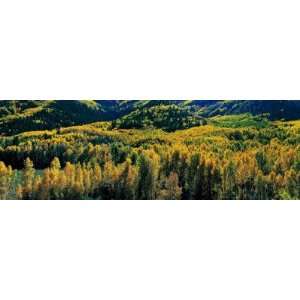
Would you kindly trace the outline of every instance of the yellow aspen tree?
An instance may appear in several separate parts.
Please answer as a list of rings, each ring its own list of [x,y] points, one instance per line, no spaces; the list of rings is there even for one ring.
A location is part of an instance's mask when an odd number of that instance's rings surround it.
[[[93,184],[95,189],[95,185],[97,187],[100,183],[102,179],[102,172],[100,167],[99,164],[95,164],[94,168],[93,169]]]
[[[91,193],[91,185],[92,187],[91,180],[90,171],[86,166],[83,170],[83,183],[85,194],[87,195]]]
[[[67,184],[70,188],[74,187],[75,183],[75,166],[69,162],[67,162],[65,167],[64,169],[64,173],[67,179]]]
[[[0,199],[7,199],[7,196],[10,186],[12,174],[12,170],[11,167],[6,167],[6,166],[1,160],[0,163]]]
[[[31,162],[30,158],[26,158],[24,165],[23,178],[23,197],[25,197],[25,199],[31,199],[32,197],[32,189],[35,172],[34,166],[32,160]]]
[[[61,170],[59,178],[60,187],[59,191],[60,189],[60,194],[62,199],[66,199],[64,198],[66,197],[68,193],[68,189],[71,189],[71,186],[68,186],[68,180],[63,170],[62,172]]]
[[[77,164],[76,166],[75,175],[75,185],[74,187],[76,195],[76,199],[77,198],[81,199],[84,193],[84,186],[83,177],[83,173],[82,169],[81,164]]]
[[[41,185],[42,181],[41,176],[37,176],[34,178],[33,185],[33,190],[32,194],[34,199],[41,199]]]
[[[41,199],[42,199],[46,200],[51,199],[50,191],[51,187],[51,173],[49,168],[48,168],[44,170],[42,178],[41,187],[41,191],[40,196],[41,194]]]

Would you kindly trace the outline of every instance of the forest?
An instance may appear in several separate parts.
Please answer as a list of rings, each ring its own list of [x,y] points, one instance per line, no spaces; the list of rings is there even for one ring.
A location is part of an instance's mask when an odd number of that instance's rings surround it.
[[[166,199],[174,200],[229,199],[235,200],[300,199],[300,121],[270,118],[270,113],[264,110],[254,113],[219,114],[205,117],[195,105],[184,105],[174,102],[167,104],[163,101],[154,105],[148,102],[143,106],[137,102],[112,103],[99,107],[92,101],[83,113],[92,108],[93,113],[89,115],[88,120],[83,120],[84,114],[77,118],[76,109],[69,113],[64,120],[66,126],[60,122],[55,126],[55,118],[60,115],[61,111],[53,118],[51,110],[54,106],[51,101],[40,106],[39,101],[35,103],[14,103],[7,101],[8,107],[2,107],[0,146],[0,199],[52,199],[80,199],[89,200],[96,199],[139,199],[143,200]],[[43,124],[42,128],[35,127],[31,130],[10,126],[13,121],[30,124]],[[96,113],[117,111],[117,115],[113,119],[103,120]],[[42,118],[44,113],[48,118]]]

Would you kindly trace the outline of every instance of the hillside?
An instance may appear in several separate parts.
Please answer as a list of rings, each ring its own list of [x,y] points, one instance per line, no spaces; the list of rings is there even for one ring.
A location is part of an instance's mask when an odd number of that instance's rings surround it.
[[[0,101],[0,199],[180,199],[300,199],[300,131],[299,101],[256,101],[158,100],[132,101],[128,100],[86,101],[60,101],[56,100],[38,101],[16,101]]]
[[[15,101],[0,101],[0,126],[2,135],[12,135],[27,131],[51,129],[75,125],[79,125],[99,121],[112,121],[135,112],[138,114],[139,112],[163,105],[169,107],[169,111],[176,108],[175,105],[180,107],[185,101],[148,100],[142,101],[132,100],[126,100],[122,101],[118,100],[83,100],[79,101],[73,100],[24,101],[13,100]],[[182,117],[192,124],[199,124],[199,122],[191,122],[187,120],[188,116],[195,119],[189,112],[190,107],[181,107]],[[176,129],[181,128],[177,125]]]
[[[136,128],[160,128],[166,131],[174,131],[180,129],[184,129],[206,124],[208,122],[203,118],[201,117],[195,112],[190,108],[179,106],[175,104],[166,105],[163,103],[159,104],[161,105],[139,108],[138,108],[132,112],[127,115],[112,122],[112,128],[121,128],[125,129]]]
[[[255,115],[267,114],[271,120],[278,120],[282,119],[287,120],[293,120],[300,119],[300,101],[282,100],[278,101],[272,100],[267,101],[261,100],[237,100],[235,101],[231,100],[226,101],[217,101],[211,105],[204,105],[200,104],[200,111],[202,116],[206,117],[210,117],[218,115],[232,115],[248,113]]]
[[[112,129],[109,122],[98,122],[86,125],[74,126],[51,130],[26,132],[8,137],[0,137],[0,199],[175,199],[300,199],[300,121],[287,122],[279,121],[273,122],[261,117],[245,115],[220,116],[209,119],[209,124],[182,130],[168,131],[152,128],[130,129]]]
[[[206,123],[205,119],[212,117],[220,116],[246,114],[259,115],[263,114],[271,120],[293,120],[300,119],[300,101],[261,101],[263,100],[252,101],[236,100],[238,101],[224,100],[125,100],[49,100],[45,101],[31,100],[15,100],[13,101],[0,101],[0,121],[1,135],[12,135],[27,131],[52,129],[75,125],[80,125],[100,121],[114,121],[113,124],[116,128],[141,128],[149,126],[163,129],[169,131],[187,128]]]
[[[76,125],[114,118],[115,113],[114,112],[112,103],[104,103],[101,105],[93,101],[72,101],[61,100],[59,101],[1,101],[0,108],[1,113],[0,118],[1,135],[11,135],[23,132],[35,130],[43,130],[63,127],[67,126]]]

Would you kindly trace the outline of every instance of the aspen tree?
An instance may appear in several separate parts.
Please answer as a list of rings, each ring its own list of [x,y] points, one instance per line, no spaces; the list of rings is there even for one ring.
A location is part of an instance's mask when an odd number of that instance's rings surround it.
[[[7,195],[10,188],[10,185],[12,177],[12,170],[10,166],[8,168],[1,160],[0,163],[0,199],[7,199]]]
[[[27,157],[24,164],[23,179],[22,190],[22,194],[23,198],[28,199],[32,199],[32,194],[33,182],[35,174],[35,171],[33,163],[30,159],[30,158]]]

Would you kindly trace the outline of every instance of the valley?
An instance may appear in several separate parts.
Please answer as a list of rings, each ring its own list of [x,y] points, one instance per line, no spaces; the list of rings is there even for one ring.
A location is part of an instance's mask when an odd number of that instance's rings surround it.
[[[126,100],[78,101],[74,100],[16,101],[0,101],[0,199],[175,199],[181,200],[196,199],[300,199],[300,101],[239,101],[178,100],[174,101],[160,100],[134,101]]]

